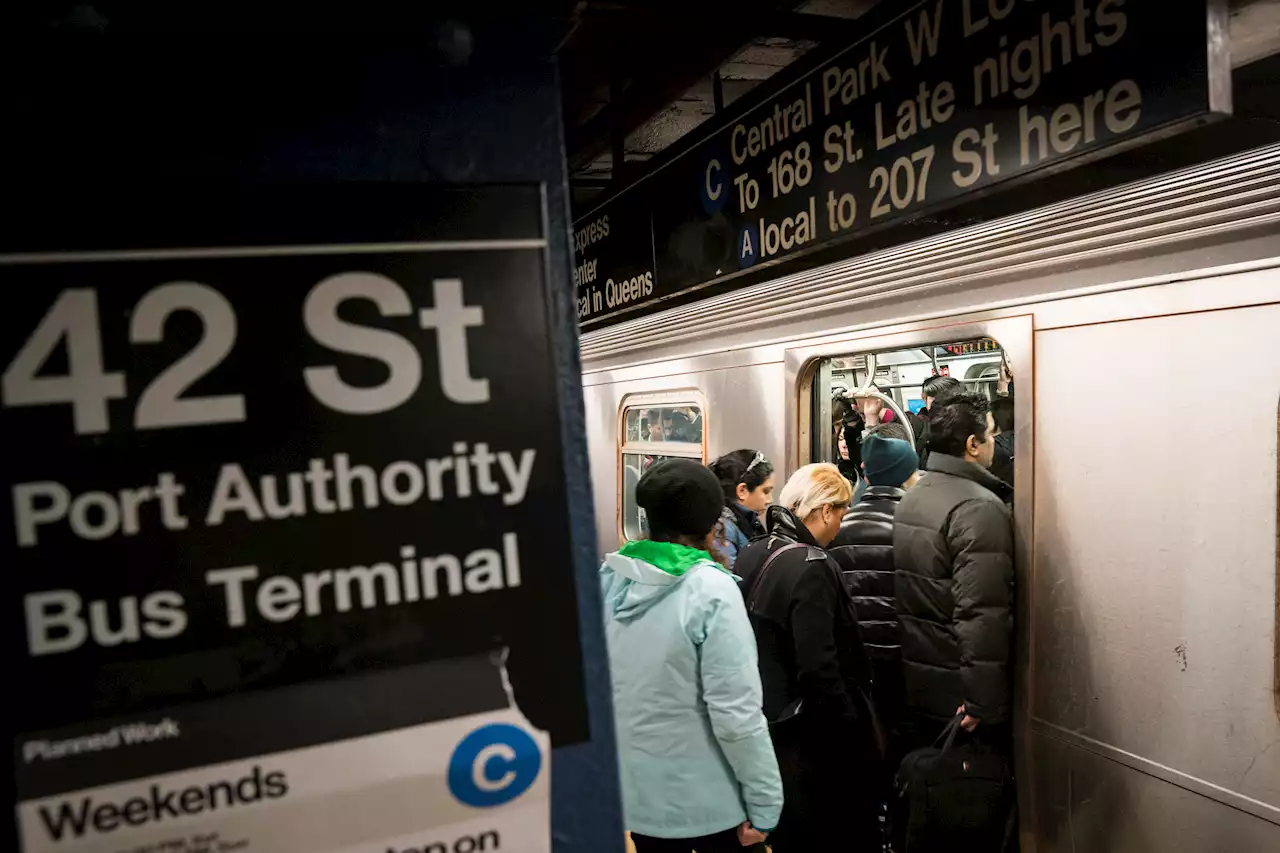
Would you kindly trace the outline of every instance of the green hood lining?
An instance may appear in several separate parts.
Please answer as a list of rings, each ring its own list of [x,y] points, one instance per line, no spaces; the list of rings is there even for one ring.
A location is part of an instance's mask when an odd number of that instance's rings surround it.
[[[710,562],[718,568],[727,573],[711,556],[707,551],[676,543],[645,540],[635,540],[627,543],[617,552],[623,556],[644,561],[670,575],[680,577],[695,565],[704,562]]]

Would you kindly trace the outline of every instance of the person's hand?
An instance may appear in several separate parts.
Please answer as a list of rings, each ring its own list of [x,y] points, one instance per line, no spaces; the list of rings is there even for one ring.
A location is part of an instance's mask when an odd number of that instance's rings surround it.
[[[880,417],[885,408],[885,404],[880,399],[873,397],[861,397],[856,400],[858,410],[860,411],[866,423],[871,426],[879,425]]]
[[[877,413],[884,408],[884,403],[879,398],[870,396],[862,396],[855,398],[857,407],[865,414],[866,412]]]
[[[957,715],[964,715],[960,723],[961,728],[968,732],[972,733],[977,728],[980,723],[979,719],[968,715],[965,711],[965,705],[961,704],[956,711]]]
[[[753,827],[749,820],[743,822],[737,829],[738,839],[742,847],[748,847],[757,844],[762,843],[766,840],[767,834],[760,831]]]

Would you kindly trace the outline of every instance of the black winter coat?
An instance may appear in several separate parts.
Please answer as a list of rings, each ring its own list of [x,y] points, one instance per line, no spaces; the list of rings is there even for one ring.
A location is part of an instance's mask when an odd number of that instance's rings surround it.
[[[895,567],[893,553],[894,516],[905,493],[903,489],[891,486],[872,486],[865,491],[860,501],[849,509],[841,524],[841,529],[827,550],[840,568],[854,604],[861,639],[867,651],[874,677],[873,695],[883,722],[890,726],[900,717],[903,691],[900,636],[895,596]]]
[[[738,557],[734,569],[741,576],[757,644],[766,718],[779,723],[770,730],[782,777],[786,808],[770,842],[776,853],[810,853],[837,848],[855,853],[877,853],[882,850],[877,811],[880,779],[871,718],[862,693],[870,684],[870,668],[859,636],[854,608],[837,567],[792,513],[776,505],[767,512],[765,537],[754,540]],[[782,554],[761,573],[770,554],[795,542],[801,545]]]
[[[795,515],[781,506],[771,506],[766,519],[767,535],[752,542],[737,558],[735,573],[739,574],[757,641],[766,717],[774,721],[797,700],[803,700],[805,715],[849,722],[864,716],[861,702],[856,701],[859,689],[870,685],[870,667],[859,635],[854,605],[834,564]],[[765,562],[775,550],[797,542],[806,546],[792,549],[775,560],[763,576],[758,577]]]
[[[927,470],[926,466],[929,453],[928,444],[931,410],[923,408],[916,416],[917,422],[912,424],[916,443],[916,449],[919,461],[920,470]]]
[[[915,445],[918,457],[924,448],[924,431],[927,424],[927,419],[923,416],[927,414],[927,410],[923,409],[918,413],[907,410],[903,413],[909,423],[915,440]]]
[[[1014,482],[1014,432],[1002,432],[994,438],[995,448],[993,462],[990,470],[992,474],[1011,486]]]
[[[1013,589],[1012,534],[1009,510],[1003,501],[1010,487],[976,464],[939,452],[930,455],[925,476],[901,499],[895,519],[894,546],[896,600],[901,632],[903,666],[908,713],[944,721],[952,717],[962,702],[969,714],[989,724],[1003,724],[1009,720]]]

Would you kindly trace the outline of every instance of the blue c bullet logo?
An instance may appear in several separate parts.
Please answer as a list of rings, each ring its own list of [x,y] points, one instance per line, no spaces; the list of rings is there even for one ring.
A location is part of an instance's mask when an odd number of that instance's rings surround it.
[[[484,726],[470,733],[459,743],[449,761],[447,781],[450,791],[456,799],[469,806],[483,808],[505,804],[524,793],[535,781],[540,771],[542,758],[538,745],[526,731],[512,724],[496,723]]]
[[[713,155],[706,163],[702,172],[699,196],[704,211],[708,214],[715,214],[723,208],[728,197],[728,192],[725,183],[725,175],[724,160]]]

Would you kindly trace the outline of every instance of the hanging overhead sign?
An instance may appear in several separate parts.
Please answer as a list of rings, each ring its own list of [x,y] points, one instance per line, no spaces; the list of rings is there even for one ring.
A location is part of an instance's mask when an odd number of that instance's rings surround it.
[[[616,311],[652,298],[654,294],[654,265],[652,228],[647,209],[622,204],[605,206],[575,225],[573,235],[575,262],[573,277],[576,290],[578,317],[582,319]]]
[[[656,262],[651,294],[612,305],[589,299],[579,305],[585,324],[715,281],[744,274],[942,207],[990,188],[1185,127],[1230,110],[1230,67],[1225,51],[1225,5],[1215,0],[1171,5],[1163,0],[923,0],[737,119],[697,142],[648,178],[604,205],[614,219],[626,208],[633,220],[650,220]]]
[[[19,836],[30,850],[299,850],[402,849],[502,829],[534,850],[549,850],[546,736],[523,720],[525,711],[562,744],[587,736],[572,560],[566,526],[547,520],[567,513],[558,392],[548,340],[546,235],[540,186],[457,188],[331,186],[315,191],[256,191],[247,199],[199,197],[187,226],[202,242],[178,242],[164,222],[113,247],[76,252],[0,256],[6,307],[0,314],[0,422],[5,436],[2,495],[7,657],[14,683],[31,686],[5,716],[17,780]],[[540,824],[519,827],[486,811],[531,790]],[[469,670],[431,670],[429,663],[481,655]],[[511,679],[484,656],[504,652]]]

